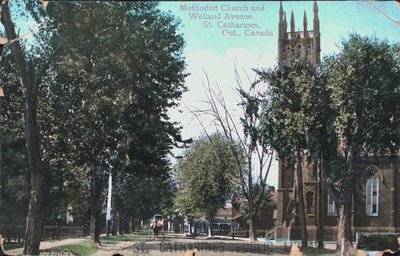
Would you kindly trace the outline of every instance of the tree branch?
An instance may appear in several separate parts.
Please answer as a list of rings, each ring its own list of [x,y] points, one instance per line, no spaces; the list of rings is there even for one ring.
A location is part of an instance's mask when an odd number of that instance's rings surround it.
[[[53,60],[55,59],[61,47],[62,46],[58,46],[48,58],[42,66],[40,70],[35,74],[33,83],[32,88],[35,100],[37,98],[38,88],[45,74]]]
[[[26,63],[22,49],[20,45],[21,44],[13,43],[9,44],[15,60],[16,66],[17,71],[20,77],[21,83],[23,89],[24,95],[27,89],[29,91],[29,74],[26,69]],[[3,1],[1,5],[1,21],[5,29],[7,37],[9,42],[11,42],[17,38],[17,34],[16,33],[14,24],[11,19],[11,16],[8,4],[8,1]]]

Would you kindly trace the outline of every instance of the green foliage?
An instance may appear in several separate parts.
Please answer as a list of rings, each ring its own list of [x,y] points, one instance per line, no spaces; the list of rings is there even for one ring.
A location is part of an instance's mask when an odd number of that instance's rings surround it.
[[[400,67],[399,61],[395,56],[395,48],[385,41],[381,41],[374,37],[365,37],[355,34],[351,34],[348,40],[342,42],[341,52],[326,59],[326,67],[328,75],[328,83],[332,92],[331,96],[334,109],[337,114],[335,127],[346,151],[351,146],[382,153],[386,150],[391,153],[395,152],[399,147],[400,107],[400,89],[399,85]]]
[[[90,219],[89,188],[88,173],[88,169],[78,167],[70,166],[70,169],[62,169],[59,171],[64,171],[64,176],[65,182],[63,188],[63,200],[65,208],[63,215],[67,209],[72,216],[74,220],[74,224],[81,225],[89,224],[88,220]]]
[[[263,230],[257,229],[256,232],[256,236],[259,237],[265,237],[266,232],[263,228]]]
[[[209,218],[213,216],[214,212],[225,205],[233,191],[234,185],[232,177],[234,177],[238,171],[235,158],[231,152],[230,147],[237,147],[237,145],[233,145],[220,134],[213,134],[210,138],[202,137],[195,141],[191,147],[185,153],[184,158],[178,163],[177,176],[180,188],[175,201],[175,208],[181,213],[198,218],[203,217]]]
[[[263,72],[259,72],[261,79],[267,82],[268,86],[263,107],[262,120],[260,127],[265,143],[269,143],[278,152],[279,156],[290,162],[294,162],[295,152],[307,149],[312,158],[317,159],[324,153],[332,151],[331,145],[335,142],[332,121],[334,116],[329,103],[329,91],[326,85],[326,79],[324,74],[320,68],[315,67],[304,59],[289,59],[274,68]]]
[[[335,254],[336,250],[328,249],[321,249],[309,247],[306,249],[302,250],[302,252],[303,254],[308,256],[315,255],[322,255],[326,254],[331,255]]]
[[[328,180],[339,204],[351,205],[352,194],[367,176],[359,166],[359,154],[396,154],[400,146],[400,63],[396,53],[398,46],[391,46],[385,41],[381,41],[373,37],[365,37],[355,34],[351,34],[348,40],[343,41],[339,53],[325,58],[324,63],[319,67],[314,67],[303,59],[289,59],[273,69],[259,73],[262,79],[268,83],[263,112],[263,121],[261,126],[264,142],[270,143],[278,152],[280,157],[293,163],[295,152],[307,151],[308,155],[315,160],[322,157]],[[351,216],[341,216],[341,221]],[[346,238],[351,235],[345,234]],[[345,209],[346,213],[351,211]]]
[[[249,146],[249,151],[254,151],[257,146],[257,142],[260,141],[259,130],[257,126],[257,121],[259,120],[260,108],[260,104],[261,100],[259,99],[258,95],[253,95],[239,87],[238,91],[240,95],[242,100],[240,104],[243,107],[244,113],[243,117],[240,118],[243,128],[244,138],[248,138]]]
[[[179,123],[170,121],[167,110],[178,106],[182,93],[186,91],[184,80],[186,76],[183,52],[183,36],[177,33],[178,21],[170,14],[159,11],[155,2],[87,3],[67,2],[48,6],[46,14],[39,3],[24,2],[12,3],[12,9],[28,10],[17,14],[27,19],[34,19],[40,23],[47,14],[49,19],[44,29],[34,35],[34,40],[24,47],[30,48],[26,53],[30,70],[36,72],[54,50],[58,49],[58,57],[49,64],[49,72],[40,83],[38,107],[38,124],[40,128],[42,162],[51,169],[47,182],[51,188],[47,196],[49,204],[45,224],[62,224],[67,209],[73,215],[75,224],[87,224],[90,217],[90,170],[96,167],[113,174],[117,188],[115,192],[117,207],[127,215],[131,214],[139,218],[146,218],[154,213],[172,208],[173,184],[171,180],[171,165],[167,157],[173,147],[183,145],[188,142],[181,138]],[[23,117],[24,111],[23,95],[12,59],[6,51],[3,56],[1,81],[6,95],[2,105],[1,145],[4,168],[2,179],[2,199],[0,211],[14,218],[8,218],[6,222],[22,224],[27,210],[29,175],[26,175],[27,167]],[[7,211],[2,207],[7,205]]]
[[[106,237],[101,237],[100,239],[101,243],[115,243],[125,241],[132,241],[125,236],[104,236]]]
[[[344,177],[347,177],[347,166],[346,159],[342,156],[338,155],[336,158],[332,157],[331,158],[327,165],[327,170],[329,174],[329,178],[332,183],[336,185],[336,186],[339,191],[343,191],[345,184],[344,183],[349,179],[344,179]]]
[[[115,201],[116,205],[125,212],[136,219],[141,220],[149,219],[156,213],[160,213],[167,197],[163,194],[168,188],[168,179],[165,180],[157,177],[148,177],[144,176],[140,177],[136,177],[132,174],[119,179],[118,180],[118,185],[115,189],[116,196]],[[172,208],[172,203],[168,206]],[[170,194],[168,197],[173,197]]]
[[[348,40],[342,42],[339,53],[328,57],[324,61],[324,67],[327,77],[332,105],[332,109],[335,113],[335,120],[334,125],[337,136],[340,140],[338,153],[342,156],[335,156],[338,154],[332,154],[332,158],[327,161],[328,165],[327,172],[328,177],[337,190],[340,199],[346,196],[350,199],[348,192],[353,192],[362,185],[369,174],[362,170],[359,164],[359,155],[373,153],[378,154],[393,154],[399,149],[400,115],[400,62],[394,56],[395,48],[385,41],[381,41],[374,37],[365,37],[355,34],[351,34]]]
[[[263,230],[265,237],[265,230],[270,228],[274,225],[273,220],[273,213],[274,207],[271,196],[272,196],[271,191],[269,190],[267,185],[263,193],[262,190],[262,186],[258,183],[254,183],[252,191],[252,198],[255,199],[261,198],[259,203],[257,212],[255,215],[254,224],[257,229]],[[249,216],[251,212],[248,202],[244,201],[240,193],[234,192],[232,199],[232,207],[238,209],[242,216]],[[251,221],[248,218],[247,222]]]
[[[1,208],[0,223],[11,225],[23,225],[26,217],[29,197],[29,192],[27,188],[29,183],[22,174],[15,173],[10,175],[3,181],[4,187],[2,189]]]
[[[96,165],[114,174],[116,206],[125,213],[140,218],[147,218],[161,207],[172,207],[169,176],[170,164],[166,157],[174,146],[186,141],[181,140],[179,123],[170,122],[167,112],[168,108],[177,106],[182,93],[186,90],[183,84],[184,80],[183,37],[175,32],[179,23],[169,14],[163,13],[156,8],[157,3],[127,2],[113,4],[105,3],[66,3],[58,5],[49,5],[48,13],[51,18],[49,27],[54,30],[51,40],[53,44],[61,47],[60,60],[54,67],[54,75],[47,83],[47,108],[54,122],[42,123],[48,128],[46,145],[52,148],[51,152],[52,164],[64,171],[58,178],[68,181],[66,189],[68,200],[75,214],[84,217],[86,207],[76,207],[75,202],[87,201],[88,182],[89,170]],[[80,22],[69,22],[75,20]]]
[[[91,255],[98,251],[98,246],[94,244],[87,241],[84,241],[76,244],[72,244],[60,246],[56,247],[51,249],[52,252],[58,252],[62,253],[63,252],[67,253],[69,252],[75,255]]]
[[[144,233],[134,232],[136,233],[126,234],[122,236],[104,236],[100,238],[101,242],[110,243],[114,243],[112,242],[118,243],[116,242],[130,241],[134,241],[145,240],[148,236],[148,232]]]
[[[395,56],[395,47],[391,46],[386,42],[372,37],[362,37],[353,33],[348,40],[342,42],[340,53],[326,58],[320,67],[314,67],[302,59],[289,59],[273,69],[259,73],[262,79],[268,83],[263,112],[262,133],[265,138],[285,159],[293,161],[293,152],[306,149],[313,160],[323,156],[326,161],[329,179],[341,190],[345,187],[355,188],[354,182],[346,171],[349,165],[347,158],[349,150],[356,150],[353,152],[372,151],[377,153],[394,152],[399,148],[400,114],[399,60]],[[361,174],[357,166],[353,164],[353,171],[351,175],[355,177]],[[340,153],[344,153],[344,161],[337,153],[338,137],[341,144]],[[358,157],[356,152],[352,157]]]
[[[28,164],[27,160],[25,139],[24,132],[24,120],[23,116],[24,108],[22,93],[18,78],[15,70],[15,66],[11,61],[11,56],[8,52],[3,54],[3,59],[1,67],[1,71],[2,75],[0,79],[6,97],[2,97],[0,104],[0,115],[1,123],[0,132],[1,154],[2,163],[1,170],[1,186],[0,191],[1,195],[0,204],[0,223],[6,223],[12,225],[19,225],[24,224],[26,215],[28,209],[29,191],[29,177],[26,172]]]
[[[272,196],[269,190],[262,195],[262,200],[258,211],[256,215],[256,221],[255,225],[257,229],[261,229],[264,230],[264,237],[265,235],[265,230],[266,230],[274,226],[273,215],[274,208],[275,208],[272,201]],[[255,196],[257,196],[261,193],[260,186],[255,185],[255,189],[254,190],[257,195]]]
[[[367,250],[374,251],[382,251],[387,250],[389,249],[393,251],[397,251],[399,249],[399,245],[397,240],[398,234],[370,234],[370,235],[360,233],[357,245],[357,249]]]

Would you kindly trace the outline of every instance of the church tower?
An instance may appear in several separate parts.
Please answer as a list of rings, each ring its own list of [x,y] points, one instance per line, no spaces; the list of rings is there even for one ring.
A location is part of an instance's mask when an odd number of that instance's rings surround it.
[[[290,27],[288,32],[288,22],[281,0],[279,11],[278,56],[278,64],[289,58],[304,58],[310,63],[315,65],[320,63],[320,23],[318,15],[318,7],[316,1],[314,1],[313,10],[314,15],[312,24],[313,26],[312,30],[308,29],[307,13],[304,11],[301,29],[296,30],[296,24],[293,11],[290,16]],[[299,223],[298,207],[296,200],[295,174],[293,165],[289,165],[284,160],[279,161],[277,200],[277,230],[276,234],[277,238],[288,238],[296,240],[301,238]],[[322,184],[319,177],[320,173],[318,163],[309,163],[304,159],[302,163],[303,177],[303,190],[305,202],[307,232],[309,239],[315,240],[320,232],[317,227],[321,226],[323,220],[324,198],[324,194]]]
[[[352,233],[400,233],[400,205],[395,202],[400,202],[400,157],[396,161],[390,160],[387,156],[371,157],[360,157],[359,167],[371,170],[373,174],[362,187],[357,189],[352,201],[351,226]],[[333,241],[337,239],[338,227],[337,228],[338,210],[337,203],[330,197],[322,180],[322,161],[311,162],[304,158],[301,163],[302,168],[303,189],[308,241]],[[306,12],[304,11],[302,26],[298,24],[297,31],[293,10],[291,14],[289,23],[281,1],[279,11],[278,56],[278,62],[280,63],[289,58],[304,58],[314,65],[320,63],[320,23],[317,2],[313,2],[313,12],[312,29],[310,31]],[[278,182],[276,212],[276,221],[275,238],[291,240],[301,240],[301,234],[298,201],[296,197],[295,174],[295,167],[281,159],[278,166]]]
[[[290,25],[290,31],[287,31],[287,25],[286,12],[283,11],[282,1],[280,2],[279,19],[278,46],[278,61],[279,63],[288,58],[293,57],[302,57],[308,60],[311,64],[316,64],[320,63],[320,27],[318,13],[318,7],[316,1],[314,1],[313,12],[314,12],[313,23],[313,30],[308,30],[308,27],[306,11],[304,11],[303,24],[303,31],[296,30],[295,23],[294,15],[293,11],[291,12]]]

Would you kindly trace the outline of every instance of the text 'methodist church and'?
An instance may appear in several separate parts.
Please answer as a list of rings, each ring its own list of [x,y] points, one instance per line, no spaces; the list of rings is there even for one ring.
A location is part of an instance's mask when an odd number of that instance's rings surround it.
[[[362,167],[370,171],[372,175],[365,183],[361,191],[356,192],[353,198],[353,209],[351,222],[353,233],[360,232],[393,232],[400,233],[400,164],[398,158],[394,161],[386,157],[369,157],[362,159]],[[279,63],[290,57],[301,57],[313,64],[320,63],[321,44],[320,46],[321,33],[317,2],[313,1],[313,22],[308,23],[307,15],[305,10],[301,26],[303,31],[297,30],[293,11],[291,13],[289,23],[281,1],[279,12],[278,53],[278,59]],[[304,160],[302,164],[303,171],[304,193],[308,240],[316,240],[319,223],[325,223],[324,236],[325,240],[335,241],[337,234],[337,220],[338,216],[336,203],[331,199],[326,191],[322,186],[320,168],[319,164]],[[279,161],[279,174],[277,202],[277,229],[276,234],[277,238],[288,238],[292,240],[301,240],[295,194],[295,179],[294,166],[287,165],[284,161]]]

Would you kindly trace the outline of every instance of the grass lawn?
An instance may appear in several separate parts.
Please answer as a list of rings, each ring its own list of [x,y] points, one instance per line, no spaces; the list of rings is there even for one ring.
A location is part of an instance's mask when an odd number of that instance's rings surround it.
[[[148,234],[144,232],[134,232],[136,233],[120,235],[112,236],[106,236],[100,237],[100,241],[103,243],[115,243],[127,241],[137,241],[145,239]]]
[[[328,249],[321,249],[309,247],[309,248],[305,249],[307,250],[302,251],[303,254],[309,256],[316,255],[331,254],[335,254],[336,250]]]
[[[89,255],[94,253],[100,249],[94,244],[87,241],[84,241],[79,243],[73,244],[60,246],[53,248],[50,250],[48,251],[55,252],[71,252],[72,254],[79,255]]]

